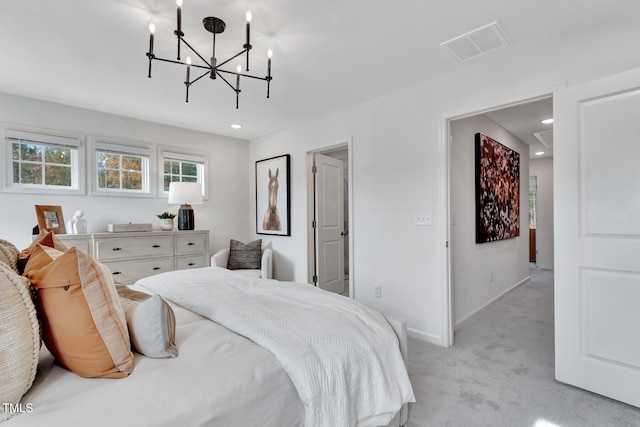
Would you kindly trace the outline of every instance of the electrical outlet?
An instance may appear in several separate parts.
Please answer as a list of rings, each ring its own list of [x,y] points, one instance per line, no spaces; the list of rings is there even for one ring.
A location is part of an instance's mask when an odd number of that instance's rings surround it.
[[[381,298],[381,290],[382,286],[380,285],[374,285],[374,297],[379,298]]]

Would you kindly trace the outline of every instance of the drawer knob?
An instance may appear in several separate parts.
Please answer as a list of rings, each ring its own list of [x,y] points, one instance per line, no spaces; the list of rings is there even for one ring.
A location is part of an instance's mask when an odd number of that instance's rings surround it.
[[[156,244],[151,247],[155,248],[159,248],[161,246]]]
[[[118,275],[123,274],[121,272],[117,271],[115,272],[113,272],[112,275]]]
[[[154,267],[153,266],[153,270],[159,270],[162,268],[160,267],[156,267],[158,266]]]
[[[114,251],[119,251],[122,249],[119,247],[115,247],[111,249]]]
[[[189,265],[187,266],[192,266],[196,264],[192,262],[191,262],[187,264]]]
[[[192,246],[196,244],[192,242],[190,242],[189,241],[188,246]]]

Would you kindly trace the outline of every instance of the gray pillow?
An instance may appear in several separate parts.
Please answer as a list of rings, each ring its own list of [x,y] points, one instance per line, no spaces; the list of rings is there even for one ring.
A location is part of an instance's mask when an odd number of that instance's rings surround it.
[[[262,241],[261,239],[245,244],[237,240],[231,239],[230,244],[230,250],[227,269],[231,270],[246,269],[261,269],[261,245]]]

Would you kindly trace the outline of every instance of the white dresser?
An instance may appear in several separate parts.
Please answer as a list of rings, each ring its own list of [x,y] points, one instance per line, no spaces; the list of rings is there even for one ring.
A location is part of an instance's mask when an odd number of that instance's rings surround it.
[[[195,230],[191,231],[153,231],[149,232],[97,233],[92,233],[80,235],[56,235],[68,247],[75,246],[110,268],[114,278],[115,282],[129,285],[141,278],[168,271],[193,268],[205,267],[210,265],[209,251],[209,232],[205,230]]]

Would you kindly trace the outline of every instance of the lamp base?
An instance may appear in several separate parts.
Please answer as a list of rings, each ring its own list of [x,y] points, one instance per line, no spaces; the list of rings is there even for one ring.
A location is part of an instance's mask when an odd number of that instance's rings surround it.
[[[194,230],[195,225],[194,216],[194,211],[190,204],[182,204],[178,211],[178,230]]]

